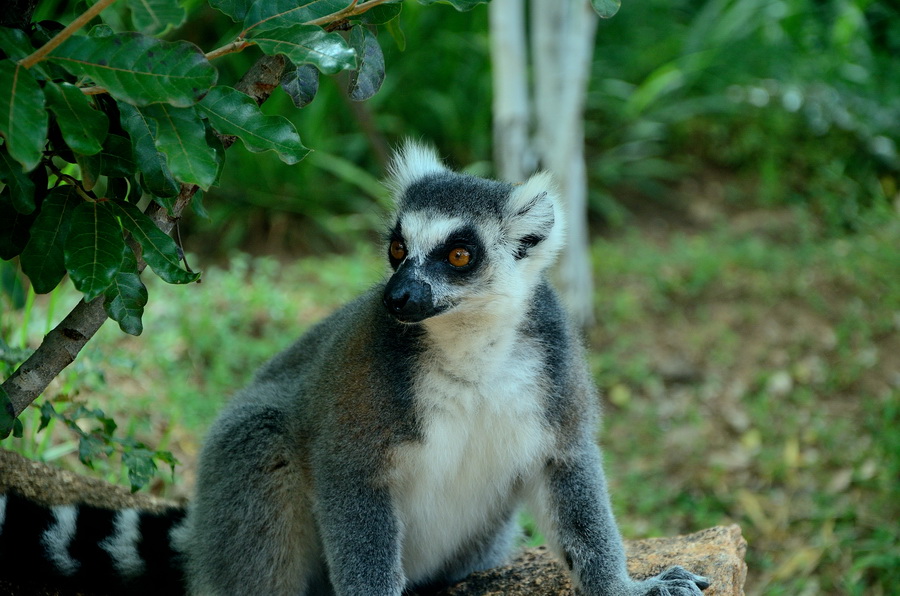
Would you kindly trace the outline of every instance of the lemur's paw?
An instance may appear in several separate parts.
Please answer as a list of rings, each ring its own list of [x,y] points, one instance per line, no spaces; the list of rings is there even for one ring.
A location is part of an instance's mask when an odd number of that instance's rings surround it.
[[[643,596],[701,596],[702,592],[710,585],[709,581],[704,577],[692,573],[679,566],[675,566],[654,577],[647,580],[643,584],[647,591],[643,592]]]

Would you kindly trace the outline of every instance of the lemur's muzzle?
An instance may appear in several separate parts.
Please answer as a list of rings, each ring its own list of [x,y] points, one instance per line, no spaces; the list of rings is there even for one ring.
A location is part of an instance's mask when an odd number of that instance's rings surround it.
[[[431,287],[428,283],[421,280],[409,277],[400,270],[391,277],[386,285],[383,297],[383,302],[387,309],[400,321],[410,323],[416,323],[426,319],[440,312],[434,305]]]

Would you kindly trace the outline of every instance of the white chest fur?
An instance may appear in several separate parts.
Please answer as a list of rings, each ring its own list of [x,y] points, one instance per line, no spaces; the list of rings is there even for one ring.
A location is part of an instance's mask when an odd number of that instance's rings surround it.
[[[421,411],[425,442],[405,446],[397,453],[394,483],[394,499],[403,527],[403,567],[409,581],[416,582],[434,572],[471,537],[480,535],[487,523],[510,504],[510,492],[517,480],[534,474],[540,465],[549,439],[542,412],[541,360],[536,349],[526,344],[500,349],[495,342],[487,352],[472,352],[470,364],[456,360],[466,357],[436,350],[426,362],[416,382],[417,406]]]

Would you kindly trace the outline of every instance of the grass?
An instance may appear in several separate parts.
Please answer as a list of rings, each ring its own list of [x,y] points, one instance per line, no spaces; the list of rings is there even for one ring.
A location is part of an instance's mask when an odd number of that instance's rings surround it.
[[[385,269],[376,256],[359,250],[350,257],[326,256],[283,263],[271,258],[253,258],[238,253],[223,266],[204,268],[202,283],[186,287],[168,285],[152,275],[145,276],[150,298],[144,317],[144,334],[137,338],[125,335],[113,324],[105,324],[72,366],[65,370],[46,393],[61,407],[85,402],[113,416],[123,431],[152,446],[172,451],[183,464],[176,472],[175,484],[165,477],[154,485],[155,492],[169,496],[185,496],[193,482],[193,467],[205,430],[232,393],[246,383],[263,362],[297,338],[306,328],[377,280]],[[77,462],[75,438],[62,427],[36,433],[41,415],[34,407],[21,416],[26,430],[22,438],[5,441],[4,446],[45,461],[56,460],[62,465],[82,472],[86,469]],[[35,347],[43,336],[79,299],[67,283],[48,297],[29,298],[33,303],[24,319],[13,312],[1,324],[23,343]],[[107,464],[99,462],[93,472],[113,482],[127,482],[127,473],[116,458]],[[57,305],[54,314],[46,311],[50,304]]]
[[[626,535],[686,532],[714,523],[739,522],[750,544],[748,594],[888,594],[900,576],[900,540],[888,528],[900,515],[900,429],[897,417],[900,406],[900,252],[900,225],[896,221],[849,238],[779,241],[740,232],[723,223],[701,231],[680,231],[649,241],[644,229],[596,241],[598,327],[592,335],[594,373],[608,400],[603,437],[617,508]]]
[[[630,537],[691,532],[714,524],[739,523],[750,544],[747,594],[889,594],[900,578],[900,543],[895,531],[900,507],[900,224],[895,220],[843,238],[820,238],[802,212],[769,210],[750,227],[742,217],[720,217],[708,225],[659,227],[651,222],[595,239],[597,327],[590,333],[590,364],[604,395],[603,443],[616,512],[624,534]],[[171,449],[182,463],[174,479],[157,480],[151,490],[171,496],[189,494],[196,455],[206,427],[233,390],[245,382],[258,365],[339,304],[355,295],[384,272],[378,255],[366,246],[345,256],[309,257],[288,263],[237,255],[224,267],[207,267],[202,285],[174,288],[150,278],[144,337],[131,339],[109,324],[49,390],[57,399],[88,402],[114,415],[123,430],[159,448]],[[56,320],[77,297],[63,293],[34,300],[25,317],[9,312],[2,322],[7,337],[34,346],[48,326],[47,310],[52,304]],[[36,416],[26,415],[26,437],[5,444],[33,456],[72,466],[73,438],[60,426],[35,434]],[[121,466],[115,461],[94,471],[110,480],[125,481]]]

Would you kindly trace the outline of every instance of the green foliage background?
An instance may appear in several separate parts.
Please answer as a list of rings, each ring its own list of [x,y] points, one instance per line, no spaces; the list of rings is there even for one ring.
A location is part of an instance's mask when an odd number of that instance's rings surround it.
[[[614,19],[600,22],[587,109],[587,133],[598,327],[590,333],[591,363],[607,407],[602,440],[620,521],[627,536],[688,532],[710,524],[740,523],[750,543],[748,594],[892,594],[900,578],[900,540],[892,529],[900,515],[900,228],[898,224],[900,165],[900,8],[872,0],[649,0],[625,4]],[[486,9],[467,12],[406,2],[397,30],[378,32],[387,70],[381,91],[362,105],[346,101],[343,80],[322,77],[315,101],[297,111],[286,94],[275,93],[262,112],[288,116],[311,153],[294,166],[233,146],[220,181],[202,200],[208,219],[194,215],[183,221],[184,244],[204,273],[204,284],[175,289],[150,277],[144,337],[132,341],[109,324],[51,390],[58,410],[75,412],[86,401],[114,414],[124,435],[173,452],[184,464],[172,479],[156,479],[151,489],[171,496],[192,483],[191,463],[206,427],[227,397],[268,356],[383,273],[377,241],[387,199],[380,185],[386,147],[407,136],[432,140],[451,164],[490,175],[490,87]],[[0,265],[4,289],[0,334],[7,371],[77,299],[69,289],[35,297],[12,267]],[[25,417],[25,433],[12,446],[34,457],[64,460],[79,449],[64,420],[44,414],[49,428],[37,434],[42,414],[34,407]],[[210,49],[234,37],[230,19],[198,2],[187,4],[191,25],[167,34]],[[259,53],[250,48],[220,68],[220,82],[231,85]],[[97,472],[125,483],[128,469],[96,460]],[[50,2],[40,6],[51,17],[68,6]]]

